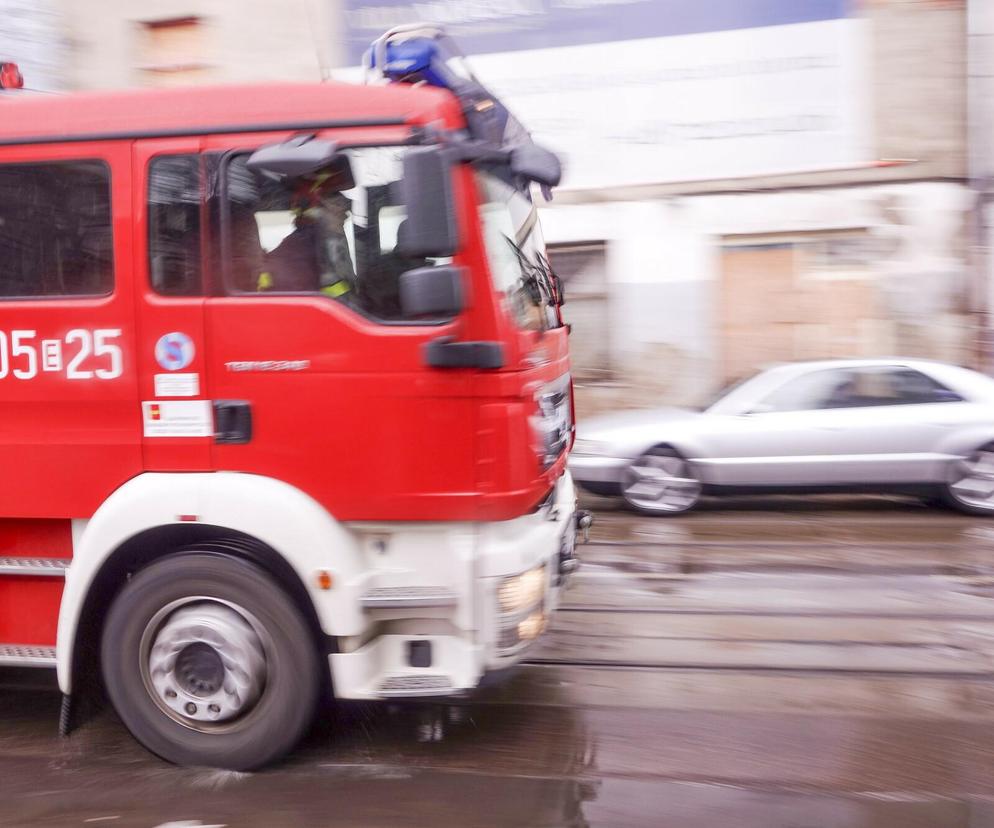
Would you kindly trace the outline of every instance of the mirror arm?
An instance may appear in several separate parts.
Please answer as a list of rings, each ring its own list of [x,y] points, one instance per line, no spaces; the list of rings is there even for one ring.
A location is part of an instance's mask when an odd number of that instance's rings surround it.
[[[508,163],[510,159],[510,151],[495,146],[486,142],[473,139],[465,139],[457,143],[449,144],[446,148],[451,154],[454,160],[458,162],[485,163]]]

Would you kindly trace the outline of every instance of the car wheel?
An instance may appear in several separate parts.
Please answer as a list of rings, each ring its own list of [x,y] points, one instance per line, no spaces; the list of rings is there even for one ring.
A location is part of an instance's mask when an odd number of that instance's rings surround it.
[[[961,511],[975,515],[994,515],[994,444],[987,444],[967,457],[959,459],[952,464],[944,494],[947,502]]]
[[[154,754],[174,763],[243,771],[258,768],[282,756],[296,744],[312,720],[319,694],[321,674],[319,656],[311,631],[294,602],[260,568],[243,560],[200,551],[174,555],[154,563],[137,573],[120,592],[109,611],[101,643],[102,669],[107,692],[120,718],[133,735]]]
[[[621,485],[622,497],[631,508],[644,514],[659,515],[674,515],[683,513],[693,508],[700,499],[702,487],[686,460],[673,449],[662,447],[657,447],[650,450],[634,461],[623,473]]]

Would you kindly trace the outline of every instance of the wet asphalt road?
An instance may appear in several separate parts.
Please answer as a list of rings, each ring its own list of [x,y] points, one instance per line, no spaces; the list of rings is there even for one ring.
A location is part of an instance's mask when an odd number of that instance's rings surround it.
[[[722,501],[680,520],[649,519],[603,510],[560,614],[542,646],[509,682],[454,705],[341,705],[333,709],[288,762],[252,775],[170,767],[137,747],[111,713],[100,713],[65,741],[56,737],[59,697],[42,675],[21,673],[0,690],[0,825],[90,826],[461,826],[678,826],[682,828],[976,828],[994,823],[994,523],[884,497]]]

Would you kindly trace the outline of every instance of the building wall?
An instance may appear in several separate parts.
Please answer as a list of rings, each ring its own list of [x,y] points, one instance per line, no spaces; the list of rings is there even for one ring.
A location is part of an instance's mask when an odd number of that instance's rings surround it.
[[[0,33],[0,61],[12,61],[18,64],[24,76],[26,87],[36,90],[55,91],[63,88],[67,81],[68,45],[64,36],[62,18],[57,0],[0,0],[0,19],[3,23]]]
[[[320,80],[334,60],[331,5],[323,0],[145,0],[91,0],[85,4],[61,0],[71,46],[70,85],[81,90],[194,82],[227,82],[281,80]],[[175,53],[183,56],[171,67],[150,52],[157,51],[150,43],[148,24],[195,19],[199,34],[189,33],[186,45],[179,44]]]
[[[994,14],[994,4],[986,0],[970,0],[967,22],[968,35],[967,50],[969,67],[968,86],[968,126],[970,138],[970,176],[977,200],[970,235],[970,257],[974,273],[974,291],[979,317],[983,322],[984,336],[980,347],[984,369],[994,373],[994,139]]]
[[[607,382],[584,382],[576,394],[579,416],[614,407],[693,403],[726,381],[770,361],[837,356],[906,355],[932,357],[967,365],[979,365],[976,270],[969,244],[975,202],[967,181],[966,62],[966,3],[957,0],[867,0],[858,8],[867,25],[868,62],[866,117],[873,138],[870,162],[839,169],[801,170],[789,174],[701,180],[559,192],[542,213],[548,241],[555,243],[607,240],[606,279],[609,286],[612,374]]]
[[[969,304],[970,273],[965,242],[973,196],[967,185],[959,182],[932,181],[735,194],[674,196],[666,200],[566,206],[545,211],[544,226],[548,242],[561,244],[595,236],[606,239],[612,372],[608,382],[584,382],[576,394],[580,416],[612,407],[694,403],[728,380],[773,361],[827,357],[897,355],[932,357],[966,365],[975,364],[973,320]],[[786,273],[782,260],[754,261],[749,282],[748,265],[733,266],[730,251],[789,249],[790,270]],[[728,352],[738,355],[729,366]]]

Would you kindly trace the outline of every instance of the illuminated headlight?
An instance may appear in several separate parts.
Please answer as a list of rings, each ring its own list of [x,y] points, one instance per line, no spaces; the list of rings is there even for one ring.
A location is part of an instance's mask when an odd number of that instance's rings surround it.
[[[501,614],[506,614],[518,612],[536,604],[543,599],[546,583],[546,574],[544,566],[539,566],[518,575],[503,578],[498,588],[498,604]]]
[[[611,450],[610,445],[606,443],[588,439],[576,439],[572,451],[573,454],[582,455],[605,455],[609,454]]]
[[[520,622],[517,627],[518,640],[525,641],[536,639],[544,630],[546,625],[546,614],[540,611],[536,611]]]

